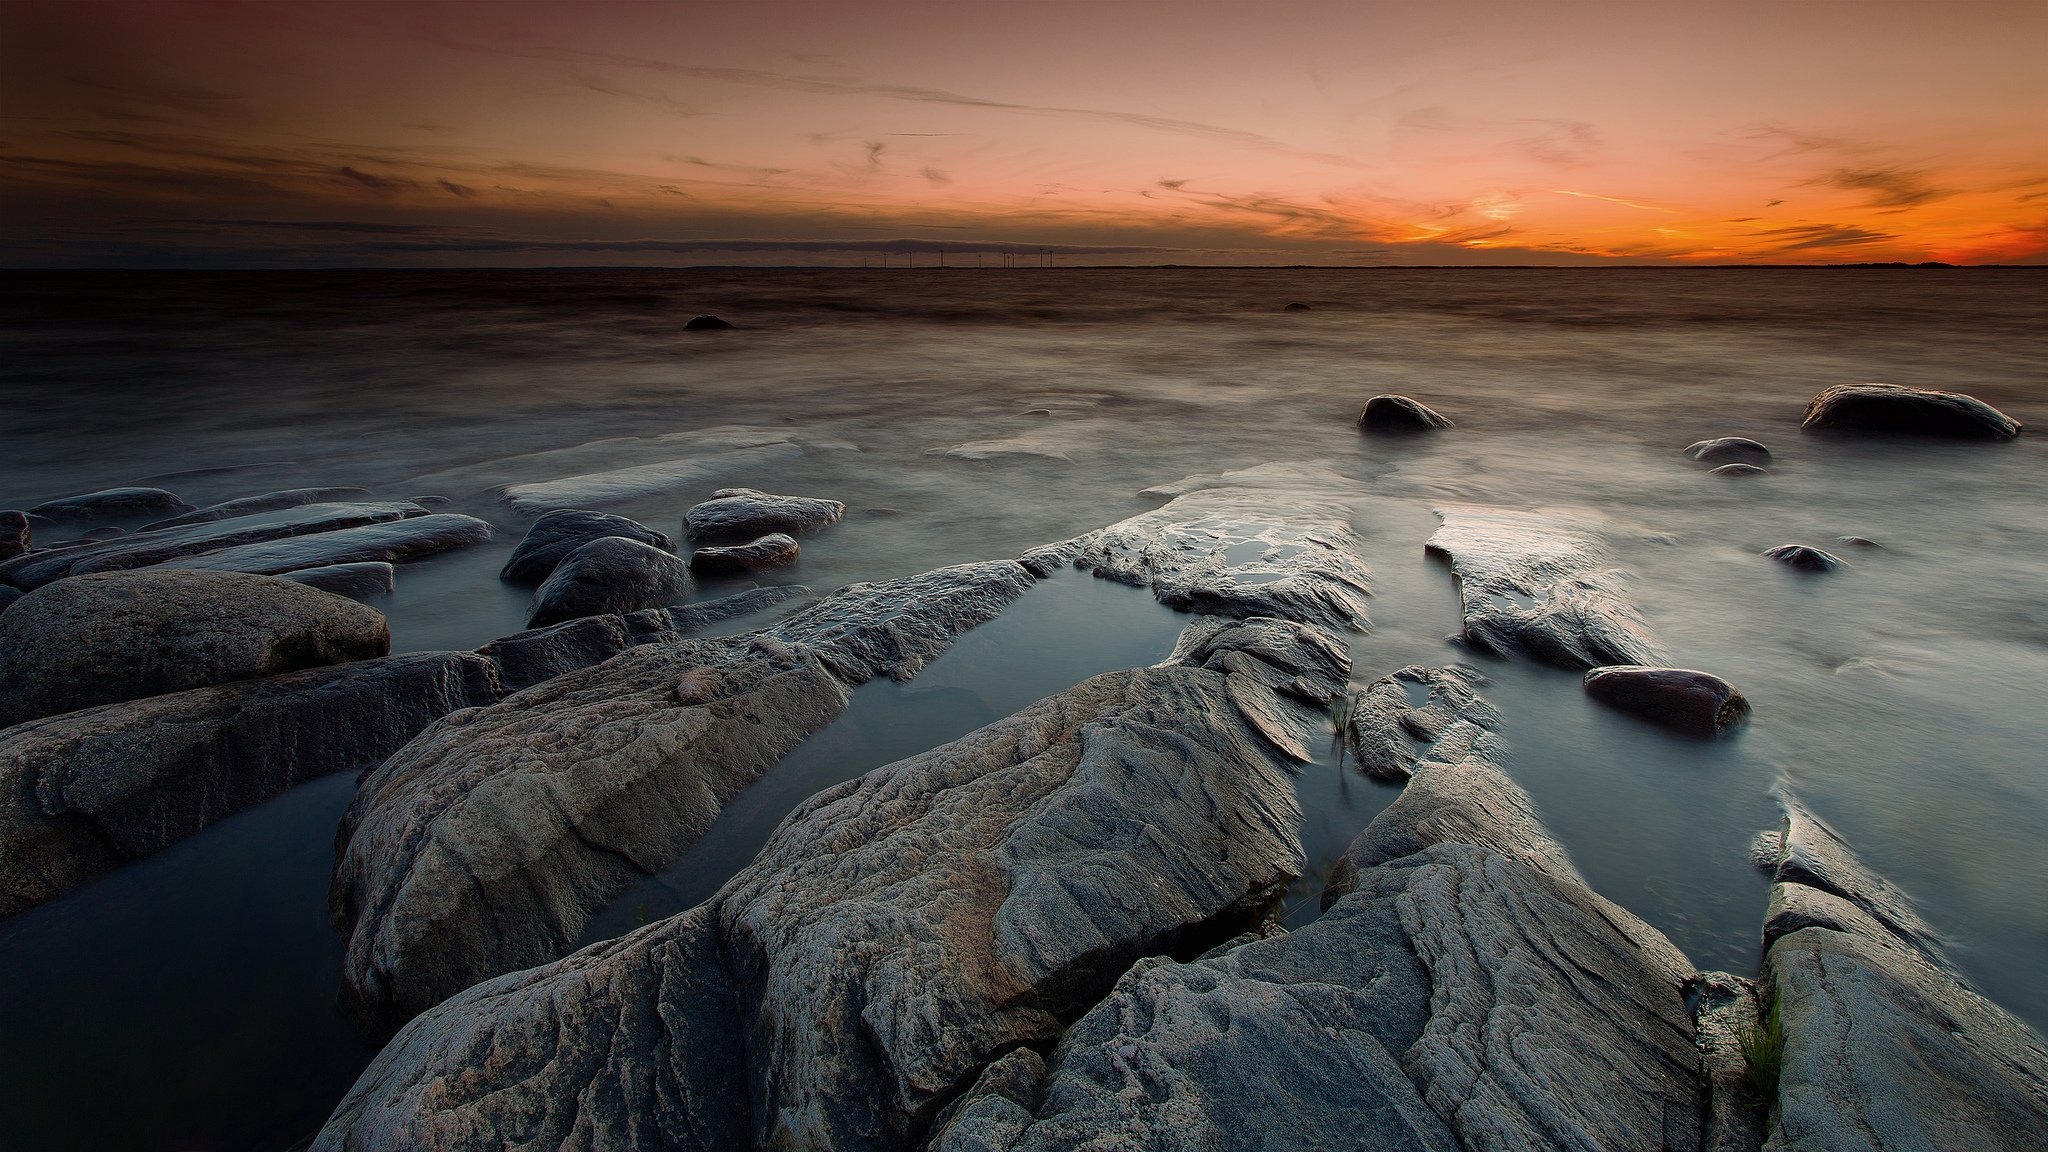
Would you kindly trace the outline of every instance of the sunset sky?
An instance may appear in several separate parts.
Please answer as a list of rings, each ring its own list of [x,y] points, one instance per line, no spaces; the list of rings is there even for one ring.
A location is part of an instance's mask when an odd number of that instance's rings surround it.
[[[12,267],[598,264],[853,264],[879,259],[1052,248],[1063,263],[1355,264],[2048,262],[2048,3],[1184,3],[721,3],[707,4],[6,4],[0,12],[0,262]]]

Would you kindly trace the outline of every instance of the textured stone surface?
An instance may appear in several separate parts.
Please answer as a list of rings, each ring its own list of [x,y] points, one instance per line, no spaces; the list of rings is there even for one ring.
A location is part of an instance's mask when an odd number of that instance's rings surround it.
[[[371,561],[326,566],[292,571],[281,574],[280,578],[359,601],[387,595],[395,589],[395,567],[387,562]]]
[[[1404,780],[1410,777],[1420,759],[1434,750],[1443,737],[1454,733],[1468,742],[1479,734],[1471,729],[1496,730],[1503,719],[1495,709],[1475,692],[1488,680],[1474,668],[1456,666],[1432,668],[1414,664],[1378,680],[1350,698],[1345,726],[1348,749],[1361,771],[1379,780]],[[1458,730],[1460,720],[1471,726]]]
[[[315,1140],[316,1149],[400,1148],[428,1144],[720,1148],[892,1149],[914,1146],[948,1102],[984,1076],[984,1067],[1024,1045],[1047,1045],[1137,957],[1194,941],[1245,914],[1302,869],[1293,792],[1279,758],[1233,707],[1227,686],[1246,677],[1179,664],[1100,676],[955,742],[820,793],[787,818],[758,858],[706,905],[554,963],[475,986],[414,1021],[383,1050]],[[1020,1056],[1012,1084],[1033,1072]]]
[[[1684,451],[1688,457],[1703,464],[1718,465],[1738,463],[1760,466],[1771,463],[1772,455],[1767,446],[1755,440],[1743,437],[1722,437],[1693,443]]]
[[[659,641],[676,639],[714,623],[772,609],[813,596],[809,588],[800,585],[754,588],[715,600],[677,607],[586,617],[501,638],[477,650],[497,662],[507,691],[516,691],[569,672],[595,665],[628,648]]]
[[[845,511],[845,504],[835,500],[770,494],[747,488],[726,488],[713,493],[711,498],[691,508],[686,517],[686,531],[694,541],[750,540],[771,533],[798,534],[818,530],[839,520]]]
[[[1686,669],[1629,665],[1612,665],[1591,669],[1584,675],[1583,686],[1588,697],[1614,708],[1637,715],[1655,723],[1697,736],[1714,736],[1738,725],[1750,714],[1750,704],[1732,684],[1709,673]]]
[[[98,519],[126,519],[144,516],[169,516],[191,511],[192,506],[166,490],[148,487],[120,487],[48,501],[27,509],[29,515],[53,521],[86,521]]]
[[[1833,572],[1847,567],[1846,562],[1826,551],[1808,546],[1788,544],[1772,547],[1761,554],[1798,571],[1813,573]]]
[[[416,653],[186,691],[33,721],[0,731],[0,916],[12,914],[131,861],[148,856],[225,817],[323,774],[365,768],[383,759],[443,713],[498,698],[495,668],[487,659],[470,653]]]
[[[799,557],[799,545],[793,537],[782,533],[771,533],[744,544],[728,546],[714,546],[696,549],[690,560],[691,570],[701,574],[728,574],[762,570],[794,563]]]
[[[1048,573],[1069,564],[1122,583],[1151,588],[1159,601],[1180,610],[1233,617],[1269,616],[1336,629],[1363,629],[1369,620],[1365,597],[1370,591],[1370,571],[1361,557],[1362,543],[1351,526],[1350,503],[1363,495],[1357,483],[1318,467],[1268,467],[1214,477],[1192,477],[1171,489],[1179,493],[1165,506],[1066,542],[1034,550],[1022,558],[1035,572]]]
[[[1592,535],[1553,516],[1482,506],[1449,506],[1437,510],[1442,523],[1426,547],[1447,557],[1458,580],[1467,641],[1480,650],[1502,655],[1521,655],[1580,670],[1608,664],[1656,664],[1657,654],[1642,619],[1621,593],[1622,573],[1608,568],[1605,550]]]
[[[1371,432],[1414,433],[1434,431],[1452,427],[1452,422],[1430,408],[1405,395],[1384,394],[1369,398],[1356,422],[1361,430]]]
[[[62,550],[37,551],[0,566],[0,578],[31,589],[75,573],[128,570],[244,545],[333,531],[425,514],[424,509],[404,501],[310,505],[296,510],[141,532],[111,541]]]
[[[145,570],[75,577],[37,589],[0,623],[0,727],[46,716],[209,685],[382,656],[390,650],[390,633],[383,614],[340,597],[275,578],[237,574]]]
[[[217,521],[313,504],[366,502],[372,497],[369,490],[357,487],[311,487],[271,492],[228,500],[145,525],[144,531]]]
[[[1020,565],[1002,562],[951,568],[885,583],[853,585],[756,633],[636,646],[597,666],[548,681],[488,709],[449,717],[367,776],[343,823],[334,887],[335,915],[350,937],[344,978],[348,995],[369,1020],[395,1024],[482,979],[560,956],[573,944],[587,919],[634,879],[663,867],[707,829],[725,802],[843,710],[852,687],[881,674],[906,678],[946,649],[959,633],[993,617],[1032,582]]]
[[[531,526],[500,571],[500,578],[511,582],[537,584],[545,581],[563,559],[584,545],[604,537],[618,537],[636,541],[663,550],[671,550],[675,545],[669,537],[624,516],[579,509],[559,509],[544,514]]]
[[[250,544],[164,562],[163,567],[278,574],[301,569],[362,562],[400,563],[490,540],[493,531],[485,521],[461,514],[437,513],[357,527]]]
[[[10,607],[26,595],[21,590],[11,585],[0,584],[0,613],[4,613]]]
[[[687,565],[674,555],[655,546],[624,537],[604,536],[581,545],[562,559],[536,591],[531,602],[529,627],[540,627],[583,616],[623,613],[664,606],[680,601],[695,588]]]
[[[1834,386],[1821,392],[1807,405],[1801,429],[1898,433],[1955,439],[2010,440],[2021,433],[2022,424],[1988,404],[1964,394],[1910,388],[1887,384],[1870,383]]]

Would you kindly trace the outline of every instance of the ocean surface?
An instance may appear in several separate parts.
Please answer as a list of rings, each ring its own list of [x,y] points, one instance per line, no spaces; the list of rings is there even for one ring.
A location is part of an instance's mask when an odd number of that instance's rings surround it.
[[[737,484],[844,500],[851,511],[773,580],[828,588],[1026,551],[1151,509],[1151,485],[1278,460],[1323,463],[1367,486],[1355,516],[1374,572],[1373,629],[1351,640],[1359,685],[1410,663],[1475,662],[1506,717],[1512,769],[1594,886],[1666,932],[1701,967],[1753,972],[1767,885],[1746,861],[1750,837],[1777,820],[1769,790],[1782,779],[1918,904],[1977,988],[2039,1028],[2048,1021],[2048,441],[2036,430],[2004,445],[1821,438],[1798,433],[1802,406],[1826,385],[1875,381],[1966,391],[2048,431],[2048,269],[967,270],[11,273],[0,277],[0,509],[131,482],[161,485],[197,504],[284,487],[359,484],[387,497],[440,496],[501,530],[491,544],[403,566],[386,610],[398,649],[469,648],[524,627],[527,593],[495,578],[525,524],[498,488],[768,443],[793,444],[774,463],[609,507],[680,538],[683,512],[714,488]],[[0,925],[0,1147],[279,1150],[309,1137],[375,1051],[337,1004],[341,942],[327,920],[334,831],[354,780],[320,779],[152,858]],[[1070,573],[1043,583],[912,681],[863,686],[849,711],[741,797],[684,860],[621,897],[590,929],[597,940],[693,905],[749,859],[784,813],[816,789],[953,738],[1096,673],[1163,659],[1185,619],[1136,590]],[[1753,722],[1730,739],[1690,741],[1588,703],[1573,673],[1463,651],[1450,572],[1422,548],[1446,502],[1562,510],[1598,523],[1656,640],[1675,662],[1731,678],[1755,704]],[[1328,748],[1298,778],[1312,868],[1321,870],[1396,793],[1341,766]],[[1425,440],[1362,438],[1352,424],[1365,397],[1410,393],[1456,421],[1455,431]],[[1725,434],[1762,439],[1776,456],[1768,477],[1713,478],[1681,453],[1689,442]],[[1828,577],[1795,574],[1757,553],[1854,534],[1880,542]],[[1316,911],[1312,878],[1285,911],[1298,924]],[[696,314],[719,314],[738,331],[685,332]]]

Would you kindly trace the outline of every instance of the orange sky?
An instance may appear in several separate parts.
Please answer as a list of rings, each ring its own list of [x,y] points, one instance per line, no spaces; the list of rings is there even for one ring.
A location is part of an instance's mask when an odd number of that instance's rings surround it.
[[[1386,264],[1913,261],[2048,263],[2048,3],[1211,4],[1131,3],[786,4],[724,0],[718,4],[0,4],[0,262],[10,266],[171,265],[860,263],[885,251],[1057,248],[1062,262]]]

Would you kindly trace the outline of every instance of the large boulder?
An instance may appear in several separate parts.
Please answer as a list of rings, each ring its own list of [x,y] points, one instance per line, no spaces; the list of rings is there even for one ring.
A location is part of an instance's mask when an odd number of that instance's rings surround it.
[[[1608,567],[1606,550],[1590,532],[1552,516],[1492,507],[1457,505],[1437,509],[1443,523],[1427,542],[1427,550],[1447,557],[1458,582],[1466,642],[1483,651],[1501,655],[1521,654],[1564,667],[1581,670],[1609,664],[1656,664],[1657,654],[1642,618],[1622,594],[1623,573]]]
[[[1873,383],[1833,386],[1821,392],[1809,403],[1802,421],[1802,430],[1819,430],[1892,433],[1956,439],[2009,440],[2021,433],[2022,424],[1990,405],[1964,394]]]
[[[314,504],[360,502],[368,500],[372,495],[366,488],[344,487],[317,487],[283,490],[229,500],[145,525],[143,531],[212,522]]]
[[[386,655],[391,644],[383,614],[338,596],[280,579],[231,573],[144,571],[73,577],[35,590],[0,625],[0,726],[104,704]]]
[[[1451,428],[1453,423],[1432,409],[1409,397],[1402,395],[1385,394],[1372,397],[1365,404],[1357,420],[1358,427],[1363,431],[1385,433],[1419,433]]]
[[[686,517],[686,529],[691,539],[703,541],[749,540],[771,533],[799,534],[817,530],[836,522],[845,513],[845,505],[837,500],[769,494],[746,488],[729,488],[714,492],[711,498],[691,508]]]
[[[688,595],[695,587],[687,564],[659,547],[622,537],[604,536],[580,546],[563,558],[532,598],[529,627],[540,627],[579,617],[630,612],[674,603]]]
[[[1100,676],[964,738],[820,793],[787,818],[758,857],[706,904],[617,940],[473,987],[414,1021],[386,1046],[314,1140],[316,1150],[394,1148],[453,1143],[591,1147],[894,1149],[916,1146],[942,1110],[1000,1057],[1024,1047],[1046,1047],[1139,956],[1201,946],[1232,931],[1304,866],[1295,830],[1299,815],[1284,762],[1232,702],[1271,690],[1239,673],[1174,664]]]
[[[688,562],[694,572],[708,575],[731,574],[758,571],[794,563],[799,557],[800,549],[796,540],[787,534],[772,533],[744,544],[725,546],[712,546],[696,549]]]
[[[164,489],[145,487],[120,487],[48,501],[27,509],[29,515],[60,522],[112,519],[131,519],[146,516],[168,516],[192,511],[194,507]]]
[[[285,511],[139,532],[116,539],[62,549],[43,549],[0,564],[0,577],[25,588],[34,588],[69,575],[140,568],[259,543],[306,535],[330,535],[340,530],[426,515],[426,509],[404,501],[310,505]]]
[[[670,550],[675,546],[669,537],[624,516],[579,509],[558,509],[544,514],[533,524],[501,569],[500,578],[511,582],[537,584],[546,580],[564,558],[584,545],[603,537],[617,537],[636,541],[663,550]]]
[[[0,511],[0,561],[10,560],[31,550],[31,527],[25,514],[19,511]]]
[[[878,584],[853,585],[756,633],[637,646],[585,671],[565,674],[489,708],[448,718],[367,776],[342,825],[334,888],[335,917],[349,937],[344,991],[367,1020],[392,1026],[479,980],[559,957],[573,945],[587,920],[630,883],[665,866],[701,835],[727,801],[845,709],[852,687],[881,674],[907,679],[967,629],[992,618],[1032,582],[1020,565],[1002,562],[962,566]]]
[[[1747,700],[1732,684],[1712,674],[1688,669],[1621,665],[1597,667],[1584,674],[1583,689],[1590,698],[1622,711],[1633,713],[1653,722],[1698,736],[1713,736],[1739,725],[1751,711]]]

